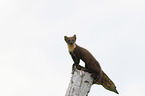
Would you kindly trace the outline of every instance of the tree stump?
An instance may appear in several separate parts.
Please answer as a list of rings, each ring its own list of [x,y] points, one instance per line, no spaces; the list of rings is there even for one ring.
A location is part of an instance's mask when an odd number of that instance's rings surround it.
[[[83,70],[78,70],[76,69],[72,74],[70,82],[67,90],[65,96],[88,96],[88,94],[93,83],[93,78],[90,76],[91,74],[87,72],[81,71]]]

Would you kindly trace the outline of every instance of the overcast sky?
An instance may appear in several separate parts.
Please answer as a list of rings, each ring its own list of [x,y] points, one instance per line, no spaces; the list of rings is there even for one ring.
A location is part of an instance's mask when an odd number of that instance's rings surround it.
[[[144,96],[145,82],[145,69],[144,71],[145,65],[145,0],[1,0],[0,3],[0,96],[64,96],[70,80],[71,74],[71,67],[73,62],[68,52],[67,46],[64,40],[64,36],[73,36],[75,33],[77,37],[77,44],[89,50],[100,63],[101,66],[105,73],[110,77],[117,87],[117,89],[121,96]],[[116,94],[105,89],[99,85],[93,85],[89,94],[89,96],[118,96]],[[85,65],[82,61],[80,65]]]

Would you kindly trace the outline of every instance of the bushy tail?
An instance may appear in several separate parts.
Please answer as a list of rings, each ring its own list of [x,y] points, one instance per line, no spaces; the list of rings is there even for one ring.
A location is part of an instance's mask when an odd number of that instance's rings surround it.
[[[112,80],[102,71],[102,77],[101,81],[98,82],[97,80],[94,80],[94,84],[98,84],[103,86],[105,89],[115,92],[115,93],[119,94],[117,90],[116,91],[116,87]]]

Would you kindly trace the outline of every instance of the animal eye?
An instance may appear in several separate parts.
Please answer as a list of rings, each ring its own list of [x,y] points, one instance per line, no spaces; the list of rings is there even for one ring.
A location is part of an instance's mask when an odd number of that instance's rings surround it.
[[[68,40],[69,42],[71,41],[69,40]]]

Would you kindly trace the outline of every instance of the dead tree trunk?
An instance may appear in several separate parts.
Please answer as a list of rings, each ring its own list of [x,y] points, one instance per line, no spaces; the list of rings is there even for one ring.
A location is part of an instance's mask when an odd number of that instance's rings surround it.
[[[72,74],[72,76],[67,90],[65,96],[88,96],[88,94],[93,83],[93,79],[88,72],[85,72],[81,70],[77,70],[77,68]]]

